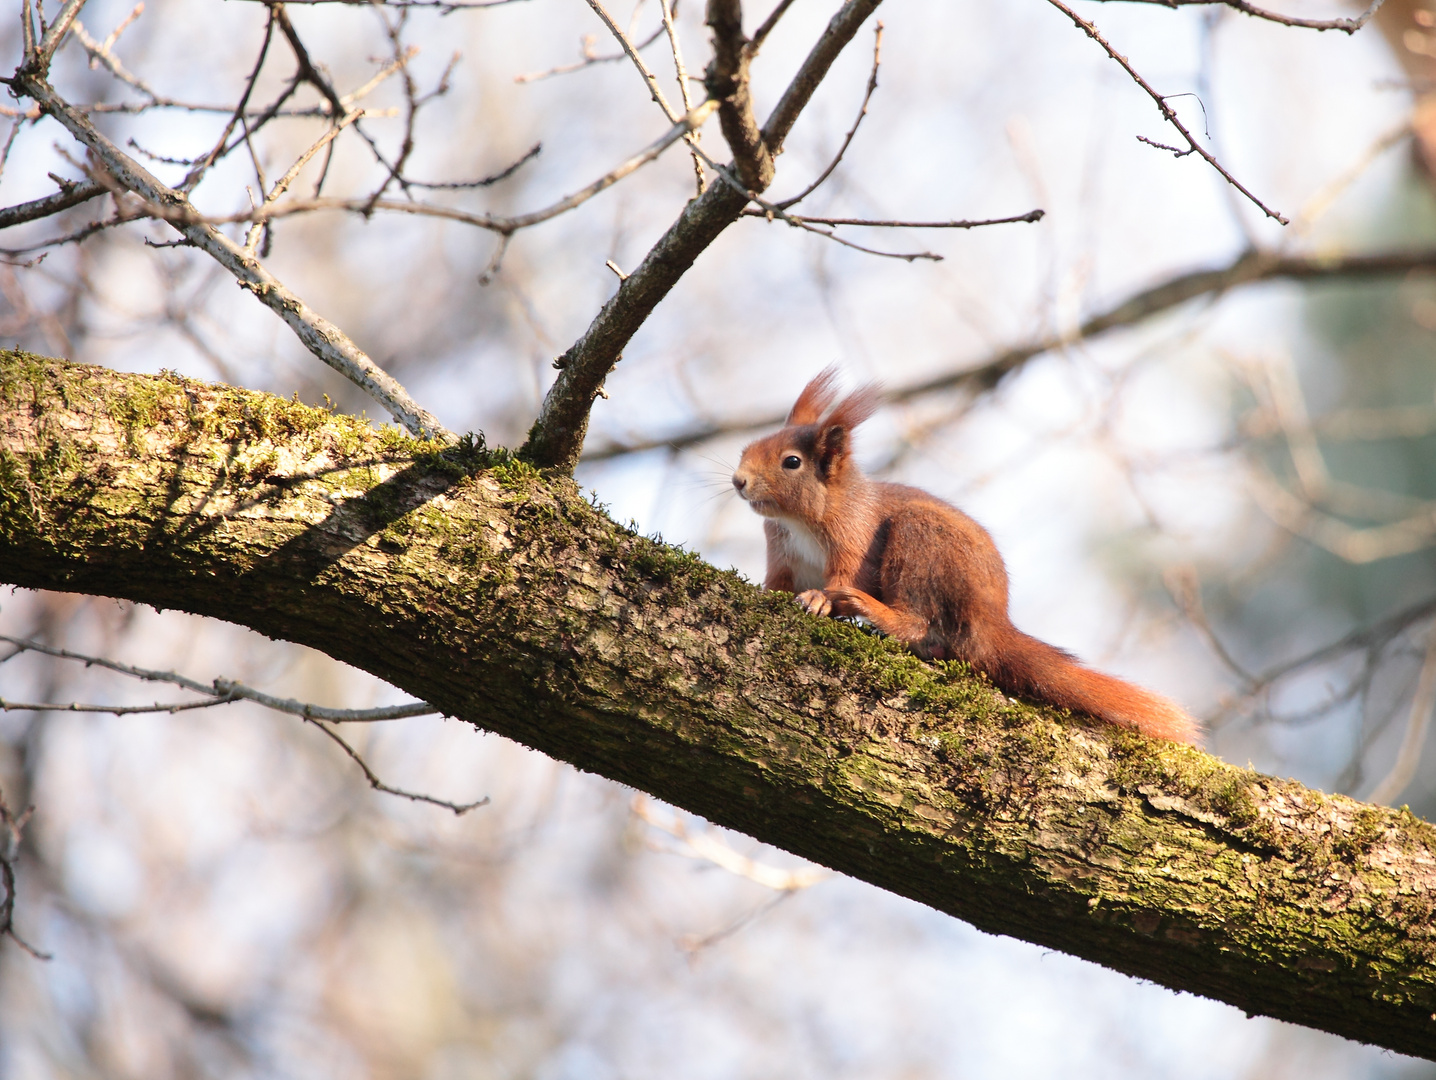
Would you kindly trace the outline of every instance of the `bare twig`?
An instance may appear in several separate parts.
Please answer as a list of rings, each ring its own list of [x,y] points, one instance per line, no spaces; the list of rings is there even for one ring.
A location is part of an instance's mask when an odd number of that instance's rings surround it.
[[[184,195],[159,181],[59,97],[42,76],[17,74],[15,88],[36,100],[100,160],[108,174],[92,177],[100,183],[114,182],[163,212],[155,215],[168,221],[167,214],[194,215],[195,222],[170,222],[189,242],[212,256],[238,279],[239,283],[280,316],[315,355],[366,392],[415,435],[450,440],[455,437],[434,416],[419,406],[397,380],[381,369],[336,326],[312,310],[239,245],[200,218]]]
[[[1044,219],[1046,211],[1035,209],[1021,215],[992,219],[932,221],[880,220],[876,219],[817,217],[805,215],[784,214],[781,219],[806,224],[838,226],[846,225],[882,228],[910,228],[967,229],[995,225],[1017,223],[1034,223]],[[742,215],[777,220],[778,215],[763,209],[747,208]],[[788,203],[775,203],[776,208],[782,209]]]
[[[908,253],[890,252],[870,248],[845,239],[828,229],[819,227],[798,216],[788,214],[777,205],[767,202],[754,192],[744,186],[739,178],[733,175],[730,169],[715,162],[704,153],[704,160],[719,176],[737,192],[758,204],[765,216],[783,221],[791,226],[822,236],[846,247],[868,254],[911,262],[917,260],[942,261],[943,256],[929,252],[916,252]]]
[[[1000,351],[967,367],[906,387],[887,390],[886,399],[897,404],[935,393],[957,390],[978,394],[991,389],[1030,360],[1070,344],[1135,324],[1195,299],[1219,295],[1244,285],[1277,279],[1310,280],[1375,277],[1404,274],[1414,269],[1436,269],[1436,249],[1331,257],[1284,255],[1247,250],[1225,267],[1181,274],[1141,291],[1086,319],[1072,333],[1047,335]],[[683,449],[725,434],[769,428],[782,422],[785,412],[735,422],[707,424],[665,438],[638,440],[606,446],[585,454],[585,460],[604,460],[625,454],[661,448]]]
[[[411,187],[433,190],[466,190],[492,186],[512,176],[525,164],[539,155],[542,150],[542,143],[536,143],[512,163],[496,173],[474,180],[467,181],[425,182],[408,179],[407,183]]]
[[[1429,629],[1427,647],[1409,710],[1406,729],[1397,757],[1388,773],[1372,788],[1365,801],[1390,805],[1408,786],[1415,775],[1430,724],[1433,707],[1436,703],[1436,623]]]
[[[51,59],[86,0],[66,0],[58,15],[45,31],[33,56],[26,56],[26,64],[33,64],[37,72],[47,71]]]
[[[1156,4],[1165,7],[1224,5],[1249,16],[1291,27],[1313,29],[1320,31],[1335,30],[1353,34],[1368,22],[1385,0],[1373,0],[1362,14],[1354,18],[1312,19],[1289,16],[1253,5],[1243,0],[1123,0],[1129,2]],[[1114,0],[1102,0],[1109,3]]]
[[[699,197],[687,203],[679,217],[633,270],[576,342],[554,363],[560,373],[549,391],[521,454],[539,465],[571,471],[577,463],[587,429],[592,404],[631,337],[703,250],[740,215],[748,199],[727,184],[713,184]],[[847,0],[830,22],[798,70],[763,129],[763,140],[770,154],[777,155],[791,127],[837,57],[881,0]]]
[[[669,40],[675,68],[675,76],[679,89],[685,113],[691,112],[693,107],[692,97],[688,83],[689,79],[674,18],[676,0],[660,0],[662,24]],[[691,155],[694,167],[697,193],[701,195],[705,187],[705,176],[700,157],[695,153]],[[700,138],[700,133],[695,131],[690,137],[690,141],[697,143]]]
[[[575,63],[559,66],[541,71],[521,74],[514,77],[514,82],[520,84],[539,81],[555,76],[573,73],[594,65],[622,61],[628,54],[621,49],[615,53],[599,54],[594,50],[595,35],[584,35],[582,42],[583,59]],[[660,25],[646,38],[632,47],[641,52],[657,40],[664,32],[664,27]]]
[[[781,0],[757,29],[747,46],[750,60],[756,57],[767,37],[776,26],[778,22],[795,0]]]
[[[526,0],[283,0],[290,5],[315,6],[323,4],[341,4],[351,6],[370,8],[375,7],[387,7],[399,9],[437,9],[442,15],[455,11],[481,9],[508,5],[513,3],[526,2]],[[252,0],[250,2],[273,3],[275,0]]]
[[[1177,606],[1222,662],[1248,686],[1255,684],[1258,679],[1235,659],[1226,648],[1207,618],[1201,597],[1200,582],[1194,569],[1189,566],[1171,567],[1163,576],[1164,583]]]
[[[1231,185],[1244,195],[1267,216],[1284,225],[1288,224],[1288,219],[1268,206],[1243,185],[1208,151],[1196,139],[1168,103],[1168,96],[1161,95],[1139,74],[1126,57],[1117,52],[1106,40],[1093,24],[1082,18],[1060,0],[1047,0],[1050,4],[1062,12],[1104,50],[1154,102],[1165,120],[1181,134],[1193,151],[1199,155]]]
[[[750,90],[748,40],[742,30],[742,12],[740,0],[708,0],[706,22],[712,31],[713,58],[705,71],[705,86],[709,97],[720,102],[719,116],[722,133],[732,153],[737,173],[744,190],[762,192],[772,181],[775,169],[773,151],[765,140],[757,120]]]
[[[653,100],[660,106],[670,123],[678,123],[680,116],[671,106],[659,86],[657,78],[643,60],[637,49],[625,33],[613,19],[600,0],[587,0],[590,7],[598,16],[620,44],[646,82]]]
[[[113,76],[146,96],[153,103],[157,104],[163,100],[147,83],[126,69],[111,50],[123,28],[144,9],[141,2],[104,42],[100,42],[91,37],[81,22],[77,18],[72,27],[72,33],[90,57],[90,68],[102,66]]]
[[[265,197],[263,207],[273,206],[288,189],[298,175],[320,150],[328,146],[347,126],[355,121],[363,114],[363,110],[355,110],[343,116],[298,158],[290,168],[275,184]],[[263,225],[263,221],[256,221],[250,230],[243,249],[252,256],[257,246]]]
[[[828,165],[812,183],[796,196],[777,202],[776,205],[785,210],[803,201],[827,180],[838,166],[856,134],[860,125],[867,114],[870,101],[878,86],[883,25],[879,20],[875,26],[873,60],[870,75],[858,114],[833,158]],[[850,223],[831,220],[830,224]],[[804,219],[812,222],[817,219]]]
[[[0,711],[59,712],[104,714],[119,716],[162,713],[174,714],[180,712],[213,707],[227,702],[220,697],[196,701],[127,706],[121,705],[80,703],[81,702],[57,703],[14,701],[0,698]]]
[[[445,206],[397,199],[355,199],[332,197],[293,200],[236,214],[200,219],[212,224],[264,221],[319,210],[344,210],[367,215],[375,210],[389,211],[441,218],[475,226],[508,235],[549,220],[577,207],[645,165],[657,159],[667,148],[704,123],[716,109],[716,103],[707,102],[697,108],[643,150],[588,185],[548,206],[529,213],[507,217],[475,213]]]
[[[78,182],[62,182],[61,190],[48,196],[6,208],[0,209],[0,229],[52,215],[106,193],[107,188],[89,179]]]
[[[0,792],[0,887],[4,894],[0,902],[0,938],[9,938],[33,957],[40,960],[50,960],[53,956],[41,952],[29,944],[19,935],[14,926],[14,914],[17,890],[15,864],[19,856],[23,830],[34,811],[33,805],[18,814],[11,811]]]
[[[377,791],[414,801],[437,806],[451,810],[458,817],[472,810],[489,804],[490,800],[488,796],[473,802],[460,804],[425,794],[412,792],[390,786],[382,782],[355,749],[336,732],[317,719],[309,721],[340,747],[359,767],[372,788]]]
[[[641,794],[635,796],[630,805],[633,814],[649,825],[673,837],[678,843],[677,847],[667,846],[661,849],[688,858],[704,861],[770,889],[782,892],[792,892],[808,888],[831,876],[830,872],[818,866],[809,866],[794,870],[785,870],[762,863],[735,850],[709,830],[690,831],[677,813],[659,814],[651,799]]]
[[[277,18],[275,8],[271,7],[265,28],[263,39],[254,64],[245,82],[241,97],[218,139],[211,150],[197,161],[178,186],[177,190],[187,194],[193,191],[205,174],[223,154],[228,153],[227,144],[236,126],[242,121],[250,99],[267,56]],[[245,134],[246,142],[252,135],[254,130],[246,125]],[[259,126],[268,121],[268,117],[261,119]]]

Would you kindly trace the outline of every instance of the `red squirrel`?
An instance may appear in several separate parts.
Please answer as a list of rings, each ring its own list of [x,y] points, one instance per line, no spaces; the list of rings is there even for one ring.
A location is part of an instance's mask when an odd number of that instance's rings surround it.
[[[1200,732],[1198,723],[1173,702],[1116,678],[1084,667],[1071,654],[1016,630],[1008,615],[1008,579],[1003,561],[988,532],[959,509],[919,488],[867,479],[851,456],[851,432],[879,408],[880,391],[869,384],[837,402],[837,370],[830,367],[809,382],[795,403],[782,430],[747,445],[731,480],[738,494],[763,518],[767,546],[766,589],[796,592],[798,604],[814,616],[857,616],[907,645],[922,659],[962,659],[1008,694],[1084,713],[1152,736],[1194,743]]]

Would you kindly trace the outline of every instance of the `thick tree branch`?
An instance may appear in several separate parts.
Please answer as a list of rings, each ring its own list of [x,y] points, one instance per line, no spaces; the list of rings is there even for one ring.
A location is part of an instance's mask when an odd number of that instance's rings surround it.
[[[976,394],[987,392],[1030,361],[1048,353],[1121,328],[1133,326],[1191,300],[1217,296],[1237,287],[1277,280],[1363,279],[1402,274],[1418,269],[1436,269],[1436,249],[1336,256],[1290,255],[1248,250],[1224,267],[1179,274],[1155,286],[1145,289],[1086,319],[1074,331],[1046,335],[999,352],[972,365],[912,385],[887,389],[885,399],[896,404],[939,392],[958,390]],[[725,434],[769,429],[782,423],[787,410],[735,423],[716,422],[693,427],[670,437],[634,440],[600,446],[584,454],[584,461],[597,461],[658,448],[683,449]],[[1030,220],[1030,216],[1010,220]]]
[[[713,58],[705,73],[705,87],[710,98],[720,103],[719,118],[724,138],[733,154],[738,175],[746,188],[762,192],[771,183],[774,173],[773,156],[763,138],[754,110],[749,81],[749,41],[742,31],[742,9],[740,0],[708,0],[705,22],[712,31]]]
[[[706,247],[740,215],[748,199],[727,184],[713,184],[701,195],[688,203],[681,215],[626,278],[578,340],[554,363],[560,373],[547,395],[520,455],[538,465],[572,472],[581,453],[592,404],[632,336]],[[848,0],[829,23],[763,128],[763,142],[775,157],[792,126],[836,57],[882,0]]]
[[[974,923],[1243,1008],[1411,1053],[1436,1058],[1436,829],[1414,817],[1228,766],[1192,748],[1160,743],[1007,700],[954,665],[929,665],[857,628],[804,615],[788,600],[619,527],[579,497],[574,486],[479,445],[420,443],[264,394],[0,353],[0,578],[17,585],[123,597],[224,619],[325,651],[433,703],[438,709]]]

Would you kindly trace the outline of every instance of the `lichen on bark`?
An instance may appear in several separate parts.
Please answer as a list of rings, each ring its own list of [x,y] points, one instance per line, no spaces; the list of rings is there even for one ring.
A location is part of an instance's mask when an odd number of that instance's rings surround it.
[[[377,675],[458,717],[964,919],[1174,987],[1412,1054],[1436,1057],[1436,948],[1432,927],[1436,831],[1414,817],[1232,767],[1192,748],[1159,742],[1006,698],[958,664],[926,664],[889,642],[850,625],[817,619],[690,554],[626,530],[584,500],[569,478],[542,472],[473,438],[445,448],[272,396],[168,376],[127,375],[13,352],[0,354],[0,581],[118,597],[217,617],[316,648]]]

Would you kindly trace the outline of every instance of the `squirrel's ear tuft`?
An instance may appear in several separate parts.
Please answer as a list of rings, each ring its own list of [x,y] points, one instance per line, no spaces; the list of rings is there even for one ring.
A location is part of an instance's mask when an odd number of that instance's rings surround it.
[[[882,401],[882,394],[880,386],[874,382],[862,387],[845,397],[832,411],[824,421],[824,427],[840,427],[849,431],[872,416],[880,406]]]
[[[838,377],[837,365],[830,365],[810,381],[799,396],[789,414],[786,422],[788,426],[816,424],[831,404],[837,393],[834,385]]]

